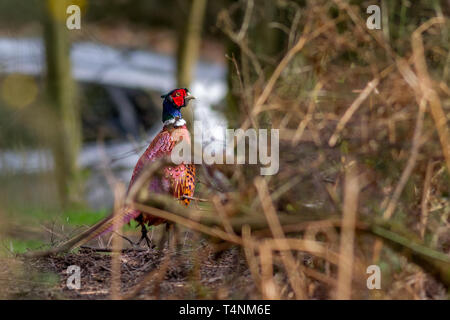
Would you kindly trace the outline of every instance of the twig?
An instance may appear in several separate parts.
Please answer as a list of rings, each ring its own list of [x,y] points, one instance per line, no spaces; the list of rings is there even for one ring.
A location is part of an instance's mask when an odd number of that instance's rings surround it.
[[[201,198],[194,197],[183,195],[177,200],[182,200],[186,199],[200,202],[210,202],[210,200]]]
[[[251,109],[247,99],[244,98],[245,92],[244,86],[241,75],[236,59],[233,54],[231,58],[227,57],[232,61],[236,71],[239,82],[240,90],[242,93],[242,100],[246,111],[252,123],[253,127],[257,128],[257,125],[254,118],[251,113]]]
[[[312,20],[308,20],[304,29],[303,35],[299,39],[295,45],[291,48],[283,58],[274,71],[271,76],[264,88],[262,92],[257,99],[252,111],[253,116],[257,115],[261,110],[263,105],[267,100],[272,92],[276,83],[284,70],[295,56],[299,52],[302,50],[307,41],[311,40],[317,37],[335,24],[333,22],[329,22],[323,25],[314,31],[310,32],[312,25]],[[244,130],[249,127],[248,118],[242,127]]]
[[[263,299],[267,299],[271,300],[280,299],[280,291],[273,278],[273,262],[272,249],[269,244],[263,243],[259,249],[260,254],[261,274],[261,287],[262,291]]]
[[[448,287],[450,286],[450,257],[445,254],[424,246],[416,242],[376,225],[371,227],[371,231],[374,235],[378,236],[387,241],[398,251],[405,255],[411,260],[419,265],[424,269],[429,272]]]
[[[275,239],[276,242],[281,239],[285,239],[285,236],[278,218],[269,193],[267,187],[266,181],[262,178],[258,177],[254,183],[256,187],[261,204],[270,228]],[[307,297],[305,284],[304,282],[305,278],[303,273],[297,268],[293,255],[288,246],[287,247],[288,251],[280,253],[281,258],[285,266],[286,271],[293,290],[297,299],[304,299]],[[280,242],[281,246],[287,245]]]
[[[116,300],[120,299],[121,277],[121,254],[123,246],[123,240],[119,237],[113,237],[112,246],[111,269],[112,267],[111,278],[111,299]],[[118,219],[120,213],[124,207],[124,199],[125,189],[124,185],[119,183],[115,185],[114,191],[115,195],[114,212],[114,230],[116,230],[121,226],[121,222],[119,218]]]
[[[243,53],[249,58],[252,63],[256,73],[261,77],[263,77],[263,70],[254,52],[250,50],[250,49],[246,43],[243,38],[239,39],[232,29],[232,24],[230,16],[226,10],[222,10],[219,14],[217,19],[219,24],[223,24],[222,27],[219,26],[226,35],[234,42],[238,45]]]
[[[291,3],[296,6],[296,10],[295,13],[291,26],[288,39],[288,48],[291,48],[294,42],[295,38],[295,32],[298,28],[298,26],[301,20],[300,21],[301,16],[301,12],[300,8],[297,3],[293,2]]]
[[[347,123],[360,106],[366,99],[374,89],[378,86],[380,79],[376,77],[366,85],[366,86],[346,111],[340,120],[336,127],[335,131],[329,140],[330,147],[334,147],[338,139],[340,133],[344,128]]]
[[[82,246],[79,248],[95,252],[103,252],[107,253],[109,252],[113,252],[113,250],[114,249],[105,247],[99,248],[88,246]],[[143,252],[148,250],[149,249],[137,248],[124,248],[120,251],[123,253],[128,252],[135,252],[133,251],[139,252]]]
[[[271,93],[273,89],[275,84],[280,76],[282,72],[287,66],[294,56],[299,52],[300,52],[307,41],[308,40],[309,32],[312,26],[312,21],[309,19],[305,27],[304,34],[297,42],[287,53],[283,58],[276,68],[263,90],[261,94],[256,101],[255,105],[252,111],[252,114],[255,115],[259,113],[262,106],[267,100]],[[331,23],[330,25],[327,27],[331,27]],[[246,127],[244,124],[244,130]]]
[[[173,197],[153,194],[151,198],[147,198],[145,192],[134,201],[129,203],[130,207],[134,207],[138,209],[142,208],[144,212],[151,209],[150,213],[168,220],[185,225],[193,229],[204,232],[196,228],[202,226],[202,227],[213,226],[220,227],[224,224],[218,214],[204,213],[198,210],[184,207],[173,201]],[[235,233],[240,233],[243,224],[248,224],[253,230],[268,229],[268,221],[259,215],[250,215],[245,211],[241,211],[236,213],[230,221],[232,227]],[[297,215],[285,214],[281,213],[277,215],[281,224],[285,225],[303,222],[320,220],[326,218],[334,218],[328,214],[312,212],[303,212]],[[222,232],[226,234],[224,231],[216,228],[213,232]],[[198,222],[199,226],[192,224]],[[231,242],[235,243],[235,241],[230,239]]]
[[[311,96],[310,101],[308,108],[307,113],[305,117],[300,123],[298,126],[292,139],[292,146],[297,146],[302,137],[304,131],[313,117],[314,112],[316,107],[316,101],[317,96],[323,85],[323,83],[319,81],[314,88]]]
[[[222,221],[225,231],[233,235],[236,235],[230,222],[230,220],[225,211],[225,209],[217,195],[213,199],[213,203]]]
[[[261,281],[261,277],[259,273],[259,269],[257,259],[256,259],[254,250],[255,248],[254,242],[251,236],[251,231],[249,225],[242,225],[242,244],[249,269],[255,284],[262,293]]]
[[[238,42],[242,41],[246,33],[249,26],[252,13],[254,5],[254,1],[252,0],[246,0],[247,4],[245,12],[243,21],[240,29],[237,35],[236,34],[236,39]]]
[[[433,171],[433,168],[434,164],[432,160],[429,160],[427,166],[425,177],[425,179],[422,196],[421,205],[421,213],[420,230],[420,234],[422,241],[423,239],[425,234],[428,218],[428,200],[430,192],[431,179]]]
[[[215,228],[211,228],[199,223],[183,217],[176,214],[172,213],[145,205],[137,203],[133,203],[132,207],[141,211],[146,212],[151,214],[182,225],[209,235],[216,237],[238,244],[242,244],[240,237],[234,236],[227,233],[219,229]]]
[[[287,238],[281,239],[277,238],[275,239],[266,239],[266,245],[270,245],[271,249],[274,251],[289,251],[291,250],[307,252],[311,254],[324,259],[332,263],[337,265],[339,261],[339,255],[335,252],[329,249],[323,244],[317,241],[306,240],[300,239]]]
[[[448,172],[450,175],[450,144],[449,129],[447,125],[447,118],[442,108],[441,102],[437,93],[433,88],[433,83],[429,74],[426,63],[422,36],[421,34],[435,24],[442,24],[446,22],[446,19],[442,17],[435,17],[424,23],[414,31],[411,38],[415,68],[420,79],[419,84],[424,98],[427,99],[430,105],[430,110],[436,126],[442,149],[443,154],[445,158]]]
[[[382,217],[387,220],[390,219],[397,205],[398,201],[405,186],[415,166],[419,152],[421,144],[421,140],[423,124],[425,108],[426,101],[423,99],[420,104],[414,132],[413,140],[412,145],[411,155],[408,159],[407,164],[405,168],[402,173],[400,180],[395,189],[392,197],[388,204],[386,209]]]
[[[347,170],[345,180],[343,215],[340,243],[340,251],[338,275],[336,298],[339,300],[351,300],[352,277],[353,271],[354,249],[354,243],[356,220],[356,216],[358,204],[359,189],[358,176],[356,172],[356,164],[352,165],[350,164]]]
[[[119,236],[130,243],[133,247],[135,244],[132,240],[125,236],[120,234],[117,232],[113,230],[113,233]],[[109,246],[109,243],[108,244]]]

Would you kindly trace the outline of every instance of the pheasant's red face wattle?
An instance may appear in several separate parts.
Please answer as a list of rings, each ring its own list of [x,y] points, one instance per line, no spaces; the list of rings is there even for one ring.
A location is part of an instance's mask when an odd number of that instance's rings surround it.
[[[185,98],[187,94],[185,89],[179,89],[177,90],[175,90],[171,95],[172,98],[175,105],[179,107],[180,107],[184,106],[185,102]]]

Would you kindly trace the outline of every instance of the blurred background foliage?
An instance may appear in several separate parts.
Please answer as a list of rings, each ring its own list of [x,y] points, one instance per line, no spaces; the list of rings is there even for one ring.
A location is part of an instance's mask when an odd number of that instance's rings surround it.
[[[450,252],[450,217],[448,152],[448,121],[450,113],[450,78],[449,29],[450,0],[416,1],[407,0],[395,1],[220,0],[166,1],[132,0],[87,1],[2,0],[0,4],[0,39],[43,39],[47,61],[35,61],[44,66],[38,73],[10,72],[11,64],[0,59],[0,182],[0,221],[3,233],[3,255],[7,257],[57,241],[51,229],[67,236],[79,226],[92,224],[103,216],[113,204],[112,193],[106,182],[104,160],[99,158],[93,166],[79,165],[78,156],[91,144],[126,143],[128,151],[115,154],[109,163],[140,154],[160,123],[160,89],[110,85],[93,81],[74,81],[74,69],[68,53],[77,42],[90,42],[115,48],[125,55],[141,50],[175,58],[174,83],[189,87],[197,76],[194,70],[197,59],[226,69],[226,94],[218,103],[207,106],[222,114],[230,127],[280,128],[280,173],[265,180],[277,214],[341,216],[344,209],[344,180],[349,166],[356,166],[359,177],[358,218],[364,221],[383,221],[390,229],[448,256]],[[387,286],[379,295],[370,296],[357,286],[351,294],[356,298],[444,298],[449,296],[443,287],[372,238],[363,235],[356,240],[355,257],[362,264],[380,263]],[[256,185],[259,168],[246,166],[215,166],[227,182],[225,213],[230,217],[260,212],[263,207]],[[418,27],[435,17],[442,19],[422,33],[426,74],[420,71],[420,49],[414,47],[412,35]],[[82,11],[82,29],[69,31],[65,27],[66,14],[61,10],[69,4],[78,4]],[[371,4],[381,5],[383,29],[370,31],[365,27],[366,9]],[[9,167],[5,164],[24,162],[34,150],[46,150],[37,156],[46,165],[22,170],[20,165]],[[132,159],[119,170],[113,170],[120,180],[128,181]],[[218,191],[202,183],[198,193],[203,197],[215,196]],[[429,83],[436,100],[423,100],[424,84]],[[435,112],[437,103],[443,116],[439,121]],[[330,243],[330,248],[338,251],[340,243]],[[17,55],[27,57],[26,46]],[[311,239],[321,239],[319,231]],[[414,87],[414,78],[422,85]]]

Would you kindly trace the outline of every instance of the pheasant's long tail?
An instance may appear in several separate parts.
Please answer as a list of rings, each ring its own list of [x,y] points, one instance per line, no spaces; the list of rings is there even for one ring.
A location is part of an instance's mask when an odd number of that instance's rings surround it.
[[[45,251],[33,252],[26,254],[27,256],[34,257],[40,257],[63,252],[66,252],[72,249],[80,246],[95,238],[112,231],[117,228],[129,222],[140,214],[140,212],[135,210],[131,210],[127,209],[129,210],[124,210],[120,213],[116,215],[111,214],[80,234],[66,241],[54,248]]]

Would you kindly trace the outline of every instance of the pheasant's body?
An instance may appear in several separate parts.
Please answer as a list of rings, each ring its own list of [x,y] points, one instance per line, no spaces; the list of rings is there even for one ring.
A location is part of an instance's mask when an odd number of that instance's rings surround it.
[[[158,159],[169,156],[176,144],[182,141],[187,142],[190,146],[190,135],[184,120],[180,118],[181,114],[180,109],[186,106],[189,100],[193,98],[187,89],[176,89],[164,96],[163,111],[163,117],[164,127],[156,136],[150,144],[135,166],[130,182],[128,190],[135,182],[146,166],[150,163]],[[128,208],[123,208],[118,214],[109,216],[104,219],[81,234],[65,242],[59,247],[60,251],[69,250],[101,235],[111,231],[116,227],[128,223],[133,219],[141,225],[143,237],[147,240],[146,235],[147,230],[145,225],[157,225],[166,222],[165,220],[137,210]],[[182,163],[181,164],[165,167],[161,178],[152,178],[148,185],[150,193],[168,193],[179,199],[185,205],[189,205],[190,199],[194,194],[195,184],[195,165]],[[115,219],[120,219],[119,223],[115,223]]]
[[[189,197],[182,200],[185,205],[189,205],[190,201],[189,198],[193,196],[195,187],[195,165],[182,163],[178,165],[165,167],[163,178],[150,181],[149,187],[150,192],[157,193],[164,192],[172,194],[177,200],[183,196]],[[179,127],[165,126],[158,134],[138,161],[134,169],[129,188],[130,189],[146,165],[151,162],[159,158],[170,155],[175,145],[182,140],[190,144],[190,135],[185,125]],[[152,216],[149,214],[133,210],[132,214],[138,222],[150,225],[157,225],[165,221],[160,218]]]

